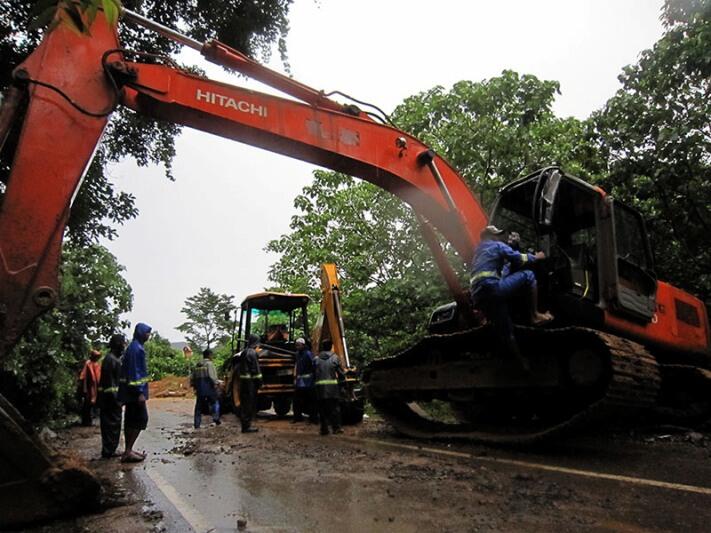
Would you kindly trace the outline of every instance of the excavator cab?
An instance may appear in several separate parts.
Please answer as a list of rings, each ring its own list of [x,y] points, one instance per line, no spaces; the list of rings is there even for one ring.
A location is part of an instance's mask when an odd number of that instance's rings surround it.
[[[514,182],[501,190],[491,214],[492,223],[510,232],[515,230],[521,237],[520,246],[522,251],[544,250],[548,259],[536,272],[543,306],[552,309],[561,322],[599,327],[603,324],[605,310],[639,322],[650,322],[655,312],[657,282],[643,220],[639,213],[607,196],[602,190],[574,177],[565,174],[557,167],[549,167]]]

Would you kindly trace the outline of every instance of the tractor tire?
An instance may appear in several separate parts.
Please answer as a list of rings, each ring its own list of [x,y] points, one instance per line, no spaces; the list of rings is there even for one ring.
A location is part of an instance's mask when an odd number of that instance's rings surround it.
[[[357,400],[341,402],[341,413],[342,423],[345,425],[354,425],[362,422],[364,413],[364,399],[359,399]]]
[[[287,397],[285,398],[278,398],[274,400],[274,409],[278,417],[283,418],[288,414],[291,409],[291,399]]]

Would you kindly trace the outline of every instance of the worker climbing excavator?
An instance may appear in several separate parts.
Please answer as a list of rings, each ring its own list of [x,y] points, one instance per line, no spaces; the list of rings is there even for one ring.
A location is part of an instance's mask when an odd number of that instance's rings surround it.
[[[524,443],[554,435],[582,423],[635,414],[644,409],[662,408],[670,415],[705,416],[709,409],[709,328],[705,307],[697,298],[656,279],[643,222],[638,213],[557,168],[546,168],[504,187],[491,215],[491,223],[521,235],[523,248],[543,249],[549,258],[538,272],[541,301],[559,320],[546,329],[517,328],[516,335],[524,355],[531,361],[531,372],[523,375],[517,363],[494,357],[489,329],[478,325],[466,292],[442,250],[438,234],[450,242],[464,264],[468,264],[488,217],[457,171],[422,142],[352,105],[343,105],[323,93],[268,69],[218,41],[202,43],[124,9],[122,22],[137,23],[200,51],[206,59],[261,81],[292,98],[282,98],[216,82],[179,69],[170,61],[121,48],[116,29],[97,16],[90,29],[91,37],[81,36],[60,25],[49,31],[37,49],[14,70],[14,84],[5,96],[0,114],[0,143],[4,143],[12,127],[21,129],[0,211],[0,357],[11,349],[30,322],[56,303],[61,242],[72,201],[113,110],[121,105],[145,116],[178,123],[362,178],[396,195],[412,207],[455,302],[436,310],[430,322],[431,335],[406,352],[373,363],[363,374],[366,393],[374,405],[403,432],[416,436],[458,436],[496,442]],[[7,443],[27,433],[20,416],[0,409],[0,437],[3,465],[2,496],[19,502],[31,487],[56,500],[58,492],[46,467],[31,466]],[[459,424],[444,423],[428,418],[421,404],[435,400],[449,403],[461,419]]]

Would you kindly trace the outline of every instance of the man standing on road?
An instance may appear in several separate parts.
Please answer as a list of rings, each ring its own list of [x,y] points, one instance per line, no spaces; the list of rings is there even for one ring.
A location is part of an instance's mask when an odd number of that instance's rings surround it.
[[[145,323],[138,323],[135,328],[133,339],[125,353],[122,362],[119,386],[119,401],[125,404],[124,431],[126,449],[120,461],[128,463],[139,462],[145,460],[145,455],[134,451],[133,447],[141,431],[147,428],[148,416],[146,402],[148,398],[148,376],[144,344],[150,337],[152,328]]]
[[[118,400],[119,381],[121,368],[121,360],[126,344],[126,340],[124,334],[115,334],[109,340],[109,352],[105,355],[101,367],[101,373],[99,385],[99,400],[102,447],[101,458],[110,458],[116,456],[116,452],[119,442],[121,427],[122,407]]]
[[[322,350],[315,362],[314,375],[321,427],[320,435],[329,435],[329,425],[335,434],[342,433],[340,417],[340,395],[339,382],[345,381],[345,375],[340,365],[340,361],[337,355],[331,351],[333,342],[325,339],[322,343]]]
[[[191,378],[191,384],[195,390],[196,397],[196,401],[194,413],[194,428],[198,429],[201,425],[202,414],[205,407],[208,407],[215,424],[220,426],[220,408],[217,393],[217,386],[218,382],[216,370],[212,361],[213,353],[209,348],[203,351],[203,360],[197,364],[192,373]]]
[[[262,384],[262,376],[258,360],[258,356],[255,348],[259,341],[259,337],[253,334],[249,336],[247,348],[242,353],[239,364],[239,381],[240,415],[242,429],[242,433],[256,432],[258,429],[251,426],[252,421],[256,414],[257,410],[257,393]]]
[[[314,376],[313,378],[314,364],[313,354],[306,346],[305,340],[302,338],[296,339],[295,374],[293,412],[293,421],[298,422],[303,421],[303,413],[307,414],[311,423],[317,422],[315,399]]]
[[[98,389],[100,378],[101,366],[99,362],[101,354],[98,350],[92,349],[89,358],[85,362],[79,377],[79,389],[82,400],[82,408],[81,413],[83,426],[92,426],[96,411],[98,396]]]

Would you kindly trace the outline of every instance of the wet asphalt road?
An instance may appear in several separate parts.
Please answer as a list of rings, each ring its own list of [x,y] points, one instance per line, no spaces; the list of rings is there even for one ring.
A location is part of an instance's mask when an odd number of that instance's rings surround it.
[[[150,452],[146,463],[119,472],[126,484],[164,516],[159,525],[167,531],[236,531],[239,520],[245,520],[248,531],[458,531],[473,530],[700,531],[711,529],[711,448],[667,441],[667,437],[634,440],[622,437],[591,437],[532,452],[514,452],[469,445],[420,443],[396,437],[388,432],[348,431],[346,437],[321,438],[314,427],[290,426],[287,421],[261,419],[262,433],[242,436],[232,414],[225,415],[225,423],[219,428],[204,427],[195,434],[191,428],[192,400],[154,400],[150,402],[150,428],[139,437],[138,448]],[[329,454],[330,466],[319,467],[318,454]],[[342,472],[333,473],[333,464],[340,465]]]

